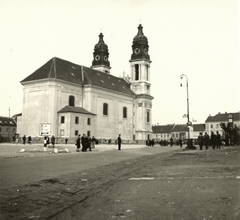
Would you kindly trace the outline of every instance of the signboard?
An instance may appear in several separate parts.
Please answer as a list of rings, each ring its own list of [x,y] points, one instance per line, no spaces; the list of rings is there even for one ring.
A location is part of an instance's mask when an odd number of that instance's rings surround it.
[[[41,123],[40,126],[40,136],[46,136],[44,135],[50,136],[51,134],[51,124],[49,123]]]

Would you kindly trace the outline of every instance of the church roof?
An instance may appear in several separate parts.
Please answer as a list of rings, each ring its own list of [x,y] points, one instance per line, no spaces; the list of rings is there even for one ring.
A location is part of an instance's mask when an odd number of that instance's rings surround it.
[[[136,95],[130,88],[130,83],[126,82],[123,78],[116,77],[112,75],[80,65],[55,57],[54,57],[27,77],[20,82],[22,83],[44,79],[57,79],[81,85],[92,85],[103,88],[131,95]]]
[[[174,124],[169,124],[171,125],[160,125],[152,126],[153,133],[170,133],[172,130],[174,126]]]
[[[69,113],[67,112],[77,113],[91,115],[96,115],[88,111],[81,107],[68,106],[68,105],[64,107],[57,112],[60,113]]]

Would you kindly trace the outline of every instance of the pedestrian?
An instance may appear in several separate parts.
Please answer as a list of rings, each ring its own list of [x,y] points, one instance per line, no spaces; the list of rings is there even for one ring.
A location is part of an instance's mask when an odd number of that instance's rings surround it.
[[[44,136],[44,151],[46,151],[47,143],[47,136]]]
[[[54,148],[55,142],[55,137],[56,136],[52,135],[51,140],[52,147]]]
[[[203,132],[200,132],[198,138],[198,142],[200,149],[201,151],[203,147],[204,139],[202,133]]]
[[[23,141],[24,146],[26,141],[26,136],[24,135],[22,139]]]
[[[29,136],[28,139],[28,143],[31,144],[32,140],[31,136]]]
[[[180,148],[182,148],[182,139],[180,137],[179,142]]]
[[[170,145],[172,148],[173,144],[173,138],[171,136],[170,141]]]
[[[79,134],[77,139],[76,142],[77,149],[76,150],[78,153],[80,151],[81,143],[81,135]]]
[[[82,152],[86,152],[88,143],[88,139],[84,133],[83,136],[81,138],[82,148]]]
[[[88,147],[90,152],[91,150],[91,137],[89,136],[86,138],[88,139],[87,144],[87,149]]]
[[[217,130],[216,134],[217,132],[216,139],[216,148],[218,149],[219,148],[220,150],[221,142],[221,136]]]
[[[94,149],[95,147],[96,140],[94,136],[92,136],[91,143],[91,148]]]
[[[16,138],[15,143],[16,144],[18,144],[19,140],[20,139]]]
[[[121,134],[119,134],[119,136],[117,140],[118,144],[118,150],[121,150],[121,144],[122,140],[121,139]]]
[[[208,150],[209,142],[209,135],[207,133],[206,131],[203,139],[204,145],[206,149],[207,150]]]
[[[66,145],[68,143],[68,139],[66,137],[65,142]]]
[[[212,149],[215,149],[216,145],[216,136],[213,131],[212,133],[211,131],[211,141]]]

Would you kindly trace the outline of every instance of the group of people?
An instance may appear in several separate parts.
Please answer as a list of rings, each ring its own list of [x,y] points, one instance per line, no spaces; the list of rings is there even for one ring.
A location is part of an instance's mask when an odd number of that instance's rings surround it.
[[[80,151],[85,152],[87,151],[88,148],[90,152],[94,147],[95,149],[95,146],[96,140],[94,136],[92,136],[92,139],[90,136],[86,136],[86,134],[83,134],[82,136],[79,134],[75,144],[77,147],[76,151],[79,152],[81,148],[81,144],[82,146],[82,150]]]
[[[201,151],[202,150],[204,145],[206,149],[207,150],[209,146],[212,146],[212,149],[220,149],[221,145],[221,136],[217,130],[216,134],[213,133],[215,132],[211,132],[211,135],[209,136],[206,131],[204,135],[202,134],[204,133],[200,132],[198,138],[198,143]]]
[[[54,148],[55,146],[55,136],[53,135],[52,135],[50,140],[48,136],[44,136],[44,147],[49,147],[50,146]]]

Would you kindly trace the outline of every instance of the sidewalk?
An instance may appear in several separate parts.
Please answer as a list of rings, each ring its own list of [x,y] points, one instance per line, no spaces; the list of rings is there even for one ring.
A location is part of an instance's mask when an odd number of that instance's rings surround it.
[[[12,143],[0,143],[0,157],[17,157],[31,155],[33,154],[38,155],[43,155],[55,153],[54,152],[54,148],[49,148],[47,147],[45,153],[44,150],[43,144],[26,144],[24,145],[21,143],[16,144]],[[77,154],[76,150],[76,146],[73,144],[55,144],[55,149],[57,148],[60,154],[61,153],[68,153],[64,150],[66,149],[71,153]],[[119,146],[111,144],[110,145],[106,144],[97,144],[99,145],[95,145],[95,148],[91,150],[94,152],[112,150],[117,150]],[[147,146],[143,145],[125,145],[125,144],[121,146],[121,150],[128,149],[134,149],[147,148]],[[160,145],[156,145],[153,147],[161,147]],[[20,152],[20,151],[24,149],[24,152]],[[165,146],[168,147],[170,146]]]

